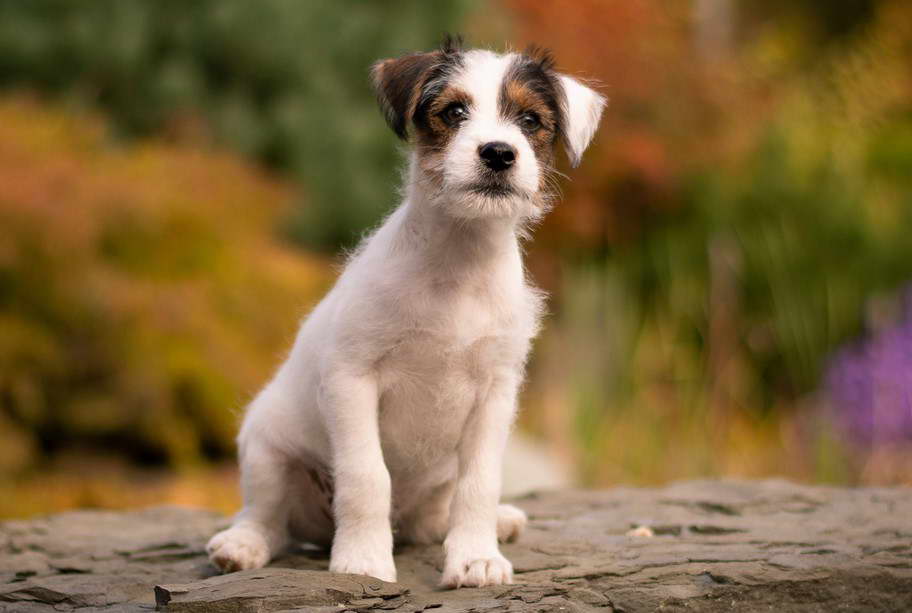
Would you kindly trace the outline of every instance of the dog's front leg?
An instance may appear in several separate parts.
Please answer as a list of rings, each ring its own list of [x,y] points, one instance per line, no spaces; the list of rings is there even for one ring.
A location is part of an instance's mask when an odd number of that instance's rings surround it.
[[[331,443],[334,481],[334,496],[333,503],[335,530],[331,554],[330,571],[366,575],[389,581],[396,581],[396,571],[392,554],[393,541],[390,521],[391,499],[391,480],[383,458],[380,440],[378,418],[378,390],[375,376],[334,372],[325,377],[322,384],[320,402],[325,418]]]
[[[462,435],[459,445],[459,471],[456,488],[451,506],[450,527],[444,543],[445,561],[442,583],[445,587],[478,586],[508,583],[512,582],[512,565],[501,554],[498,547],[498,504],[500,496],[503,453],[515,410],[518,379],[507,379],[494,382],[486,395],[473,410]]]

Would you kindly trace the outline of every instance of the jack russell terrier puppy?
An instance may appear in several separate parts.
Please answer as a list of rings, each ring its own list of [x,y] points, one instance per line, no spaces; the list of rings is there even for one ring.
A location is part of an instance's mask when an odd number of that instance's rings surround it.
[[[447,39],[439,50],[379,61],[371,71],[381,107],[394,133],[411,144],[402,204],[353,253],[334,287],[304,321],[288,358],[248,408],[238,438],[244,506],[231,527],[215,535],[206,546],[212,563],[227,572],[261,567],[290,543],[303,542],[331,546],[330,570],[396,581],[393,542],[442,543],[446,554],[441,584],[450,587],[511,583],[513,566],[499,552],[498,541],[515,540],[527,522],[523,511],[500,502],[502,457],[514,417],[526,360],[543,308],[543,295],[525,279],[520,243],[531,224],[543,216],[555,194],[554,145],[560,140],[575,167],[597,128],[606,99],[574,78],[555,72],[550,54],[534,49],[522,54],[463,49],[459,39]]]

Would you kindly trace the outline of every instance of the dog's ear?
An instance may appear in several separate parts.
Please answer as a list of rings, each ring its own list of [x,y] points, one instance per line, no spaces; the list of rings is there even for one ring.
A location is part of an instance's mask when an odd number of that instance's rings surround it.
[[[440,61],[440,51],[413,54],[391,59],[381,60],[372,66],[372,79],[381,109],[388,123],[398,137],[404,140],[407,138],[407,126],[413,116],[419,100],[422,85],[431,71]]]
[[[414,115],[420,100],[422,87],[436,71],[443,71],[449,65],[457,64],[464,45],[461,35],[446,34],[439,48],[433,52],[411,54],[391,59],[382,60],[374,64],[371,71],[372,79],[379,103],[388,123],[395,133],[404,141],[407,137],[407,128]]]
[[[562,137],[571,165],[576,168],[579,164],[583,153],[591,141],[598,127],[603,109],[607,102],[605,98],[576,79],[559,73],[557,77],[563,91],[562,109],[563,121]]]

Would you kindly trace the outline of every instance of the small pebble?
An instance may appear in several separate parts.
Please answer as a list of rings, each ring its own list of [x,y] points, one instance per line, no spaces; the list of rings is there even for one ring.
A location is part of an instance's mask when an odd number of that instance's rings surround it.
[[[628,531],[625,535],[632,537],[638,537],[651,538],[655,536],[654,531],[650,527],[641,525],[634,528]]]

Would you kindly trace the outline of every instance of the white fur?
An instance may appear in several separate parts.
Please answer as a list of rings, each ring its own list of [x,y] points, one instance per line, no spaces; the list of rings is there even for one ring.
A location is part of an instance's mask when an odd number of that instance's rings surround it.
[[[572,166],[577,167],[581,161],[582,155],[592,139],[598,126],[603,109],[607,102],[605,98],[573,78],[565,75],[560,75],[560,80],[564,90],[566,105],[564,111],[567,118],[568,127],[565,133],[565,147]]]
[[[499,502],[502,455],[516,410],[516,397],[542,306],[541,294],[526,283],[517,236],[539,182],[534,153],[520,130],[497,116],[497,91],[511,56],[469,51],[458,84],[473,95],[472,114],[446,152],[444,189],[432,187],[412,152],[404,201],[354,254],[333,289],[304,321],[288,358],[249,407],[238,438],[245,505],[231,528],[214,536],[208,545],[211,561],[225,571],[260,567],[293,540],[332,544],[330,571],[364,574],[394,582],[393,535],[416,542],[443,542],[446,555],[442,584],[452,587],[507,583],[512,579],[512,565],[499,553],[498,540],[515,540],[527,521],[523,511]],[[495,199],[481,207],[459,190],[479,172],[478,145],[499,139],[514,145],[518,152],[512,179],[518,192],[530,195]],[[572,139],[579,154],[595,129],[592,116],[572,111],[580,96],[569,96]],[[326,483],[332,479],[331,507]]]

